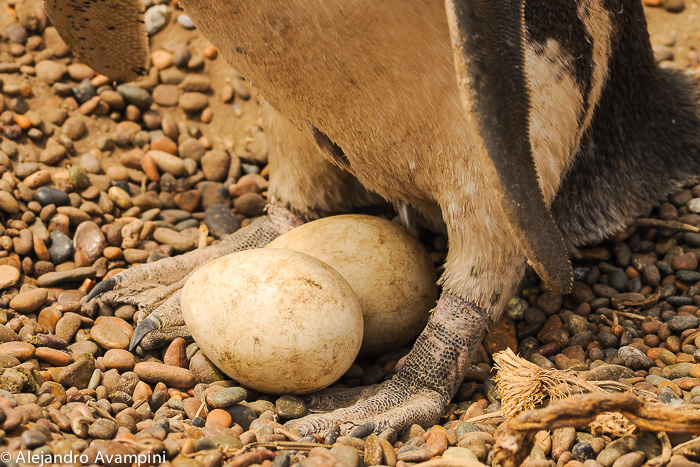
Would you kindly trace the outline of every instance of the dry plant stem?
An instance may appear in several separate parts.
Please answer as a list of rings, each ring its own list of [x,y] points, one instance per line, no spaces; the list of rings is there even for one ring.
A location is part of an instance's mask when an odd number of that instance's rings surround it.
[[[660,431],[657,436],[662,446],[662,453],[658,456],[650,460],[644,464],[644,467],[660,467],[668,463],[671,457],[672,453],[672,447],[669,439],[666,433]]]
[[[700,433],[700,411],[683,411],[648,403],[629,393],[613,394],[595,393],[575,396],[552,402],[545,408],[528,411],[507,422],[504,429],[499,436],[494,447],[494,466],[507,467],[517,467],[523,462],[531,450],[536,433],[541,430],[550,430],[562,427],[572,427],[579,428],[586,427],[599,414],[605,412],[620,412],[642,430],[655,432],[684,431],[692,433]]]

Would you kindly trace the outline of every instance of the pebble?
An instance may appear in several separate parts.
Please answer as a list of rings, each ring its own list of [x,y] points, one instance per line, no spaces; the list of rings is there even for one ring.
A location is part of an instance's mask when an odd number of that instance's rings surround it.
[[[55,332],[56,336],[70,342],[82,325],[82,318],[77,314],[72,312],[68,312],[61,317],[57,323]]]
[[[12,194],[5,191],[0,190],[0,210],[1,210],[9,214],[16,214],[19,210],[19,204]]]
[[[177,17],[177,21],[179,25],[188,30],[195,29],[195,25],[194,24],[189,16],[183,13]]]
[[[218,239],[237,231],[241,226],[240,220],[234,215],[229,207],[220,204],[211,206],[205,210],[204,221],[211,235]]]
[[[21,361],[25,361],[33,357],[35,353],[35,347],[29,343],[19,342],[7,342],[0,344],[0,354],[8,355],[16,358]]]
[[[84,221],[79,224],[75,232],[73,240],[73,246],[75,250],[82,252],[91,263],[101,256],[104,249],[107,245],[107,240],[99,227],[92,221]]]
[[[464,458],[475,462],[479,462],[479,460],[473,452],[467,448],[454,446],[448,448],[442,455],[443,458],[453,458],[451,457]]]
[[[285,395],[277,399],[275,403],[277,414],[284,419],[294,419],[303,417],[307,412],[306,406],[303,400],[297,396]]]
[[[622,378],[633,378],[637,376],[633,370],[620,365],[607,364],[609,365],[601,365],[591,370],[588,374],[588,380],[593,381],[602,381],[607,380],[618,381]]]
[[[0,343],[15,341],[19,340],[19,337],[16,332],[9,328],[10,327],[0,325]]]
[[[668,325],[671,330],[675,332],[680,333],[688,329],[697,328],[700,324],[700,320],[697,316],[687,315],[679,315],[675,316],[668,321]]]
[[[201,111],[208,106],[208,99],[206,95],[202,93],[198,92],[187,92],[182,94],[179,98],[179,105],[184,111],[192,113]]]
[[[144,19],[147,33],[150,37],[160,31],[166,24],[172,8],[166,5],[154,5],[147,9],[144,15]]]
[[[644,462],[646,457],[644,453],[640,451],[636,451],[620,456],[612,465],[612,467],[640,467]]]
[[[343,467],[359,467],[362,465],[359,453],[354,447],[338,445],[331,448],[330,452],[338,461]]]
[[[74,253],[73,243],[70,237],[64,233],[58,230],[55,230],[50,233],[50,245],[48,250],[51,260],[54,264],[59,264],[71,260]]]
[[[105,349],[127,349],[129,345],[129,337],[117,327],[106,324],[102,324],[100,325],[95,325],[90,332],[90,337],[100,346]]]
[[[262,215],[267,202],[260,194],[254,193],[245,193],[234,200],[234,207],[237,212],[247,217],[256,217]]]
[[[63,123],[62,130],[65,135],[74,140],[77,140],[83,137],[87,132],[87,128],[82,118],[78,117],[70,117]]]
[[[42,306],[48,297],[48,290],[41,288],[37,288],[19,294],[10,301],[10,307],[16,311],[25,314],[34,312],[41,306]]]
[[[40,187],[36,192],[34,196],[39,203],[43,206],[48,206],[46,205],[52,204],[56,206],[66,206],[70,205],[70,197],[64,192],[55,188],[49,187]]]
[[[189,235],[189,236],[171,229],[159,227],[153,233],[153,238],[161,243],[165,244],[172,245],[175,250],[179,252],[186,252],[194,249],[196,245],[197,237],[193,235]]]
[[[147,151],[147,156],[153,159],[158,168],[163,171],[176,176],[184,176],[186,173],[184,162],[181,158],[163,151],[155,150]]]
[[[106,369],[115,369],[120,372],[131,371],[135,365],[135,357],[130,351],[114,348],[106,351],[103,357],[103,364]]]
[[[212,399],[212,406],[215,408],[226,408],[244,401],[247,397],[247,392],[245,389],[238,387],[233,387],[229,388],[224,388],[216,392]],[[293,419],[298,417],[289,417]]]
[[[179,101],[180,95],[180,90],[178,86],[171,84],[160,84],[154,88],[152,95],[154,101],[157,105],[168,107],[177,105]]]
[[[67,388],[74,387],[78,389],[86,389],[95,368],[95,361],[92,355],[88,354],[83,354],[78,357],[75,362],[64,368],[58,375],[58,382]]]
[[[53,83],[61,80],[67,71],[67,67],[62,63],[51,60],[42,60],[35,65],[35,70],[37,78],[49,83]]]
[[[142,110],[145,110],[149,108],[153,102],[153,98],[149,92],[142,88],[137,86],[126,84],[122,84],[117,87],[117,91],[127,103],[133,105]]]
[[[17,284],[20,278],[20,271],[15,267],[4,264],[0,265],[0,290],[12,287]]]
[[[195,382],[193,373],[186,369],[173,367],[159,363],[151,362],[143,362],[135,364],[134,371],[140,379],[148,383],[153,383],[162,382],[169,387],[180,388],[189,388],[193,386]]]
[[[117,431],[117,423],[111,420],[103,418],[97,420],[91,424],[88,430],[88,436],[98,439],[109,439],[113,438]]]
[[[40,347],[36,349],[35,356],[37,358],[44,361],[56,367],[63,367],[69,365],[73,362],[73,358],[69,353],[59,350],[46,347]]]

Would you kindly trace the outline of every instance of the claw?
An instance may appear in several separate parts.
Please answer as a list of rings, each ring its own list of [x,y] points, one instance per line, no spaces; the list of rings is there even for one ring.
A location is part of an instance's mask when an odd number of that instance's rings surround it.
[[[101,282],[94,287],[87,297],[87,303],[93,299],[97,296],[105,292],[111,291],[117,284],[117,280],[114,276],[110,278]]]
[[[150,315],[139,324],[138,325],[135,330],[129,345],[129,351],[133,351],[140,343],[145,336],[149,333],[160,328],[161,324],[160,318],[155,315]]]

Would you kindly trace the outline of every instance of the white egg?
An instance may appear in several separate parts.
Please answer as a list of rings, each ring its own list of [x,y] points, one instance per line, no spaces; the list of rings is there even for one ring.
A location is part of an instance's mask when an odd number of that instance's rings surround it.
[[[290,231],[274,240],[265,248],[282,248],[302,252],[317,258],[334,268],[346,279],[356,293],[361,305],[364,318],[364,338],[360,352],[364,356],[375,355],[393,350],[410,342],[424,327],[437,298],[436,273],[435,268],[427,252],[420,242],[402,227],[388,220],[366,215],[343,215],[329,217],[307,223]]]
[[[318,259],[302,253],[280,249],[256,249],[231,254],[205,265],[192,274],[182,292],[181,303],[185,321],[194,339],[209,359],[233,379],[256,390],[271,394],[304,394],[314,392],[331,384],[346,372],[358,354],[363,334],[363,321],[360,303],[347,281],[331,267]]]

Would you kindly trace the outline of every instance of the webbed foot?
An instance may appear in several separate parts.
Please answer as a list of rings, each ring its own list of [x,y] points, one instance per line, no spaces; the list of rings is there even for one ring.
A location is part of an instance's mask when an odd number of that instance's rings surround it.
[[[164,346],[176,337],[190,338],[190,334],[185,325],[180,308],[180,296],[181,290],[189,276],[199,267],[222,256],[244,250],[263,247],[281,234],[302,223],[301,219],[284,208],[271,206],[268,211],[268,215],[255,220],[249,225],[233,233],[217,244],[175,257],[162,259],[153,263],[139,265],[129,269],[97,285],[87,298],[88,306],[94,307],[104,305],[115,306],[129,303],[137,308],[135,319],[137,326],[131,340],[130,351],[139,346],[147,350]]]
[[[335,425],[340,425],[342,433],[347,433],[354,427],[374,422],[374,432],[379,433],[391,427],[399,432],[415,424],[427,426],[438,422],[446,406],[461,382],[473,354],[480,344],[486,329],[488,317],[483,309],[454,296],[443,294],[427,325],[396,375],[386,382],[366,388],[323,391],[308,398],[311,409],[321,409],[355,403],[350,406],[327,413],[311,415],[287,422],[287,426],[295,429],[303,435],[314,433],[324,434]]]

